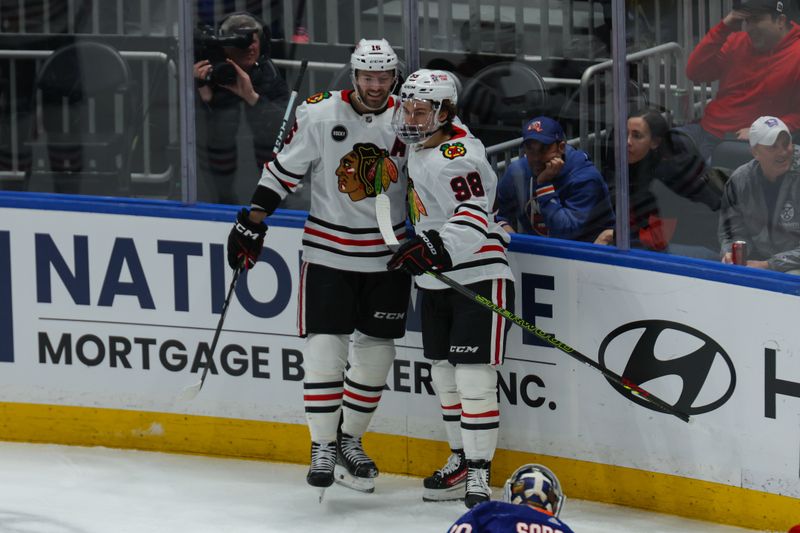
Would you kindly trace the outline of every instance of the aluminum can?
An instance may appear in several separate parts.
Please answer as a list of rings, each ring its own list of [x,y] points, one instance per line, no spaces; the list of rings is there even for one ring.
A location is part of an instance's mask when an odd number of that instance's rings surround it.
[[[739,240],[733,242],[731,248],[732,260],[733,264],[741,265],[745,265],[747,260],[747,242]]]

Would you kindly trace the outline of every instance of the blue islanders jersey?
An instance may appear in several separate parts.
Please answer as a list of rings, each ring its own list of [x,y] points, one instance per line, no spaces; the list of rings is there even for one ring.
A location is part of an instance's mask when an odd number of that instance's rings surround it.
[[[449,529],[447,533],[574,533],[572,529],[557,518],[543,511],[538,510],[528,505],[520,505],[499,501],[490,501],[478,505],[461,516]]]

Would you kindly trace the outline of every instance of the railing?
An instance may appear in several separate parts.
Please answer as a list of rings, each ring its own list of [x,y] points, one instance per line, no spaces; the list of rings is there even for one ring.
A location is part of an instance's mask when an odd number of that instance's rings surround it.
[[[687,52],[692,50],[707,32],[710,28],[719,23],[728,12],[732,9],[734,0],[702,0],[688,3],[684,0],[679,15],[682,23],[679,28],[681,32],[678,41]],[[717,82],[711,84],[704,82],[694,86],[689,94],[689,109],[692,114],[690,118],[695,118],[701,116],[707,103],[714,95],[717,89]]]
[[[605,44],[610,18],[610,0],[419,0],[420,48],[431,50],[511,54],[521,59],[526,55],[545,57],[563,56],[593,58],[604,57],[603,53],[588,46],[585,55],[576,55],[575,37],[580,35],[589,43]],[[276,30],[273,38],[323,44],[353,44],[360,36],[389,36],[402,28],[402,0],[352,1],[352,10],[340,10],[338,0],[311,1],[291,0],[196,0],[191,3],[195,19],[214,24],[233,11],[251,11]],[[42,0],[38,2],[15,2],[3,9],[0,29],[3,33],[42,34],[71,33],[130,35],[176,35],[177,2],[158,0]],[[677,42],[685,49],[691,49],[703,34],[730,10],[733,0],[627,0],[629,42],[650,45],[672,40],[674,32],[678,33]]]
[[[65,34],[126,35],[164,36],[176,34],[176,27],[178,2],[159,0],[42,0],[36,2],[16,1],[14,6],[4,6],[0,23],[0,32],[5,33],[36,34]]]
[[[10,95],[11,105],[9,106],[11,162],[11,170],[0,171],[0,180],[17,180],[25,178],[25,171],[20,168],[19,162],[20,144],[26,140],[19,138],[17,99],[16,60],[36,59],[38,64],[52,54],[54,50],[0,50],[0,59],[10,59]],[[165,52],[147,51],[120,51],[120,56],[127,61],[156,62],[164,64],[168,71],[167,85],[168,113],[167,117],[168,141],[171,146],[176,146],[178,142],[178,127],[177,74],[175,62]],[[142,166],[131,173],[131,181],[136,182],[165,182],[173,176],[174,172],[171,163],[156,172],[153,167],[153,149],[151,137],[153,131],[145,125],[142,129]],[[152,108],[148,68],[142,68],[142,81],[140,85],[141,92],[138,97],[143,111]],[[37,94],[33,112],[37,131],[43,131],[41,112],[42,106],[41,95]]]
[[[679,110],[685,108],[686,104],[682,96],[690,91],[683,70],[683,49],[676,43],[672,42],[630,54],[626,56],[628,64],[634,66],[635,75],[633,81],[645,97],[649,105],[671,113],[673,119],[687,113],[675,113]],[[611,83],[610,78],[613,62],[609,60],[591,66],[585,70],[579,82],[578,95],[578,106],[579,136],[570,139],[567,143],[588,151],[597,167],[602,169],[603,157],[602,143],[613,124],[613,100],[605,97],[610,91]],[[494,168],[499,172],[512,160],[518,156],[519,148],[523,138],[519,137],[487,148],[487,154]]]
[[[307,65],[307,80],[302,84],[301,95],[305,89],[307,93],[313,93],[323,89],[317,81],[316,74],[320,72],[337,73],[347,65],[344,63],[309,61]],[[293,77],[298,73],[302,60],[280,59],[275,58],[273,62],[287,73],[291,72]],[[287,75],[287,82],[291,82],[291,78]]]
[[[664,110],[679,109],[682,104],[672,96],[678,96],[687,90],[684,71],[683,50],[678,43],[672,42],[626,55],[627,65],[635,65],[635,85],[641,93],[637,95],[628,94],[629,102],[640,103],[647,101],[648,105]],[[579,92],[580,145],[585,149],[589,147],[589,136],[592,132],[597,140],[601,137],[601,131],[610,128],[613,124],[613,99],[603,97],[610,92],[613,61],[609,60],[590,66],[582,74]],[[592,153],[595,164],[600,165],[602,156],[601,143],[594,141]]]
[[[609,22],[608,0],[419,0],[419,45],[426,52],[464,52],[509,55],[525,62],[562,56],[569,50],[571,58],[603,58],[607,52],[593,46],[605,42],[601,32],[606,30]],[[233,11],[249,11],[264,19],[273,30],[273,39],[299,43],[349,45],[361,37],[387,36],[393,43],[403,43],[402,0],[352,1],[352,10],[341,10],[339,1],[261,0],[200,0],[191,2],[195,20],[216,23]],[[38,2],[17,2],[0,12],[0,31],[9,34],[176,35],[177,3],[157,0],[42,0]],[[651,0],[647,2],[628,0],[628,38],[633,47],[650,41],[661,42],[676,33],[681,50],[691,50],[708,29],[719,21],[732,6],[732,0]],[[661,76],[662,68],[649,65],[637,72],[643,79],[633,78],[654,102],[661,98],[665,107],[685,114],[674,118],[687,121],[699,115],[714,91],[707,83],[693,86],[682,80],[683,66],[677,59],[673,77]],[[596,163],[600,156],[597,149],[609,123],[601,119],[596,127],[589,128],[587,100],[588,82],[571,79],[544,77],[548,84],[581,85],[580,135],[570,141],[583,146],[594,142]],[[502,167],[516,155],[517,140],[488,148],[495,164]],[[308,88],[320,90],[313,73],[334,72],[344,67],[343,63],[314,61],[309,66]],[[164,172],[152,170],[150,153],[143,154],[143,168],[137,168],[133,180],[167,179]],[[170,141],[178,136],[176,118],[174,65],[170,64]],[[12,145],[20,147],[14,101],[10,104]],[[19,177],[18,154],[14,149],[14,166],[11,171],[0,172],[0,178]],[[300,61],[276,59],[276,63],[289,71],[295,71]],[[136,52],[122,52],[123,58],[163,62],[163,56],[133,58]],[[610,63],[604,62],[590,68],[583,76],[599,75]],[[574,39],[588,39],[587,55],[575,50]],[[656,50],[657,46],[628,56],[642,59]],[[591,115],[612,116],[598,106]],[[6,50],[18,57],[27,57],[24,51]],[[15,85],[12,79],[10,91],[13,100]]]

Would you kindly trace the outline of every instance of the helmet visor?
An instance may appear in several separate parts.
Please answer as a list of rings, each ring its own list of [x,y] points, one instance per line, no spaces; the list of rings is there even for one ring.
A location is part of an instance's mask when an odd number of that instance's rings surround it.
[[[402,99],[395,108],[392,124],[394,130],[400,140],[407,144],[414,144],[424,142],[434,134],[442,125],[438,118],[442,103],[416,99]]]

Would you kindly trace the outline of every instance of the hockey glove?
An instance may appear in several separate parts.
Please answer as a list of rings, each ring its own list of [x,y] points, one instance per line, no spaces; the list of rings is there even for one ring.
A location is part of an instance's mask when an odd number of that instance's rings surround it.
[[[418,235],[401,245],[386,265],[389,270],[401,268],[412,275],[421,275],[429,271],[442,271],[450,269],[452,265],[451,257],[445,248],[441,238],[435,230],[429,230]]]
[[[265,224],[252,222],[249,218],[249,212],[245,207],[237,214],[237,219],[229,234],[227,245],[227,256],[230,267],[235,270],[240,268],[249,269],[253,267],[258,260],[262,249],[265,236],[268,228]]]

